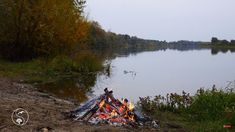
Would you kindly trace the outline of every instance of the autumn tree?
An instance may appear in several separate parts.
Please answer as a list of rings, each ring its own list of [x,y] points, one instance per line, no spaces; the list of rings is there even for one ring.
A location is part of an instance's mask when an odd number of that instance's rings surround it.
[[[107,36],[106,32],[102,29],[98,22],[92,21],[94,22],[90,22],[89,38],[89,46],[91,49],[100,50],[104,50],[109,47],[108,43],[107,42]]]
[[[14,60],[20,60],[29,59],[42,56],[51,56],[59,54],[71,54],[74,49],[83,48],[87,38],[87,34],[89,30],[89,25],[87,21],[83,16],[83,10],[85,2],[86,1],[80,0],[18,0],[0,0],[0,53],[3,58]]]

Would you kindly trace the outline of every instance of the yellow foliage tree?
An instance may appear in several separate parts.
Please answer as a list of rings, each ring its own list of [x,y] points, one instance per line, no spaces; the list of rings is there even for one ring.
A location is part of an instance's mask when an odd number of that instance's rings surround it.
[[[59,54],[70,54],[76,49],[85,47],[84,45],[87,38],[89,29],[89,25],[87,21],[83,15],[83,10],[85,1],[81,0],[20,0],[1,0],[0,5],[0,28],[2,29],[0,32],[0,44],[1,56],[7,58],[14,60],[30,59],[41,56],[51,56]]]

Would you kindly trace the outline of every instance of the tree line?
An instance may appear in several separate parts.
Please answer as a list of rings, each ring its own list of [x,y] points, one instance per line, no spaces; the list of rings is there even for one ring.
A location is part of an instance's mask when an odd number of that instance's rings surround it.
[[[139,38],[135,36],[131,36],[126,34],[117,34],[113,32],[103,30],[99,23],[95,21],[94,20],[91,24],[90,37],[88,45],[91,50],[98,52],[103,52],[113,54],[126,54],[139,52],[144,51],[158,50],[159,44],[163,43],[163,41],[153,40],[148,40]]]
[[[63,54],[68,56],[72,56],[81,52],[103,53],[105,51],[116,51],[125,50],[129,51],[132,50],[153,49],[157,48],[155,44],[160,42],[153,40],[146,40],[135,37],[131,37],[127,35],[116,34],[112,32],[107,32],[100,26],[98,22],[90,21],[87,20],[83,11],[85,6],[86,0],[13,0],[0,0],[0,57],[5,59],[14,61],[29,60],[40,57],[51,57]]]
[[[235,45],[235,40],[230,40],[230,41],[223,39],[224,40],[220,40],[216,37],[212,37],[211,42],[211,44],[216,45]]]
[[[102,29],[98,22],[86,20],[84,9],[86,2],[85,0],[8,0],[0,0],[0,58],[14,61],[31,60],[35,58],[45,57],[43,58],[54,57],[59,55],[74,56],[79,56],[80,53],[90,55],[94,55],[109,56],[115,53],[127,54],[150,50],[178,49],[182,50],[193,49],[199,49],[200,42],[182,41],[174,42],[170,42],[154,40],[147,40],[125,34],[118,34]],[[214,45],[230,45],[235,44],[235,40],[228,41],[226,40],[219,40],[214,36],[210,42]]]

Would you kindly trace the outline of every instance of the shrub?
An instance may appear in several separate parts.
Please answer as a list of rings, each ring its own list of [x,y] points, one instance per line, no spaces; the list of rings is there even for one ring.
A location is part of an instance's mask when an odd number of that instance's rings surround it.
[[[190,96],[184,92],[180,95],[175,93],[167,94],[167,96],[166,97],[162,96],[159,95],[152,99],[149,97],[140,98],[140,100],[138,104],[146,114],[155,114],[163,112],[169,112],[177,114],[181,116],[186,117],[185,119],[189,121],[198,122],[219,122],[221,126],[225,123],[235,124],[235,94],[232,89],[226,90],[217,90],[214,85],[213,87],[210,91],[210,89],[206,90],[200,88],[194,96]]]
[[[51,62],[49,62],[49,65],[48,72],[61,72],[59,73],[71,72],[77,70],[76,65],[73,61],[73,60],[66,56],[58,56],[54,58],[54,60],[53,58]]]
[[[191,119],[199,121],[205,121],[203,120],[213,121],[220,120],[225,118],[225,115],[226,109],[232,111],[230,112],[234,112],[235,93],[231,92],[226,92],[222,90],[218,90],[214,88],[211,90],[206,90],[200,89],[194,97],[192,104],[190,106],[188,111],[190,115]]]
[[[182,95],[175,93],[171,93],[169,95],[168,93],[166,97],[159,95],[154,97],[156,98],[152,99],[149,97],[140,98],[140,101],[138,103],[142,108],[143,110],[147,112],[160,111],[164,112],[165,111],[177,113],[180,113],[184,111],[188,108],[192,101],[192,97],[189,96],[189,92],[187,95],[183,90]]]
[[[74,72],[87,73],[94,72],[98,71],[102,69],[102,61],[99,60],[96,56],[91,53],[79,53],[73,58],[68,57],[63,55],[55,57],[50,63],[49,61],[49,68],[48,72],[51,73],[55,72],[62,73],[69,73]]]
[[[73,59],[76,63],[76,70],[82,73],[85,73],[94,72],[98,71],[102,69],[102,63],[101,59],[100,61],[98,57],[91,53],[92,52],[86,51],[88,52],[83,52],[76,55]]]

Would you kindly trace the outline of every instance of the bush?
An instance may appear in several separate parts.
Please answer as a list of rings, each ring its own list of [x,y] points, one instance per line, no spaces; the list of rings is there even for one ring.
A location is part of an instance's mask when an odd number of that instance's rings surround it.
[[[174,94],[169,94],[165,97],[159,95],[152,99],[149,97],[140,98],[138,104],[142,109],[142,111],[148,115],[154,116],[159,119],[160,118],[167,119],[167,121],[172,121],[172,116],[179,124],[185,124],[190,130],[193,129],[196,131],[224,131],[223,124],[231,124],[233,127],[235,124],[235,97],[234,88],[231,89],[217,90],[214,85],[213,88],[210,90],[199,89],[194,96],[190,96],[184,92],[182,95]],[[172,115],[169,117],[168,115]]]
[[[156,96],[155,97],[155,98],[151,100],[151,98],[149,97],[140,98],[140,101],[138,103],[142,108],[143,110],[147,112],[160,111],[165,112],[165,111],[169,112],[180,113],[184,111],[188,108],[192,101],[192,97],[189,96],[189,92],[187,95],[183,90],[182,95],[174,93],[167,94],[167,96],[165,97],[160,95]]]
[[[59,72],[69,72],[76,71],[77,69],[76,65],[73,61],[73,60],[66,56],[58,56],[53,59],[52,60],[49,65],[49,70]]]
[[[231,112],[234,112],[235,93],[231,92],[226,92],[222,90],[218,90],[214,88],[211,90],[206,90],[200,89],[194,97],[192,104],[190,106],[188,111],[190,115],[191,119],[199,121],[214,121],[218,120],[225,119],[225,115],[228,110]]]
[[[76,63],[76,70],[82,73],[96,72],[102,69],[103,65],[102,67],[102,61],[96,56],[90,52],[88,51],[84,52],[83,52],[76,55],[73,59]]]
[[[49,64],[48,73],[51,74],[55,72],[64,74],[65,73],[77,72],[81,73],[85,73],[96,72],[102,69],[102,61],[99,60],[96,56],[91,53],[79,53],[73,58],[68,57],[63,55],[55,57]]]

